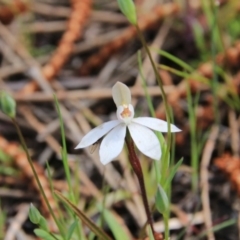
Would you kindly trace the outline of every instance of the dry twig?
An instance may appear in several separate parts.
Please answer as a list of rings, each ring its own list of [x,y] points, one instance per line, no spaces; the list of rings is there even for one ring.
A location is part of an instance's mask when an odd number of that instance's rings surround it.
[[[14,219],[12,219],[10,226],[9,226],[7,231],[6,232],[6,236],[5,234],[4,240],[14,240],[18,231],[20,230],[23,224],[26,220],[28,218],[28,214],[29,206],[28,204],[21,204],[18,208],[19,210]]]
[[[209,195],[209,186],[208,167],[210,163],[211,157],[213,151],[215,146],[215,142],[218,135],[219,129],[217,126],[213,126],[210,133],[208,140],[205,145],[203,152],[201,163],[200,174],[202,191],[201,196],[203,208],[204,223],[207,231],[208,240],[213,240],[215,239],[212,229],[211,231],[212,225],[212,221],[210,204]]]

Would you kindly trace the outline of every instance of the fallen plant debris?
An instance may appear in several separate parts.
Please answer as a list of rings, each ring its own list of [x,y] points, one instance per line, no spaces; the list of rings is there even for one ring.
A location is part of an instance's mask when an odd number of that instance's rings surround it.
[[[94,70],[103,66],[109,57],[121,50],[128,42],[137,36],[137,32],[134,26],[130,26],[113,40],[101,48],[97,53],[85,60],[81,67],[79,71],[80,75],[88,75]],[[179,12],[179,8],[177,4],[173,3],[167,3],[160,6],[155,6],[151,12],[145,16],[141,16],[138,23],[141,31],[145,31],[151,28],[153,28],[156,23],[165,18],[170,16],[175,15]]]
[[[34,166],[50,205],[57,217],[54,221],[34,177],[11,120],[0,110],[0,238],[5,240],[24,239],[95,239],[136,240],[181,239],[234,240],[239,239],[239,211],[235,203],[239,201],[240,109],[240,6],[238,0],[210,1],[205,0],[187,1],[125,0],[123,5],[121,0],[48,0],[31,2],[23,0],[0,0],[0,92],[7,93],[16,100],[16,120],[28,146],[28,151],[34,160]],[[111,98],[112,87],[119,81],[129,87],[136,120],[141,116],[167,120],[182,130],[172,135],[164,130],[164,135],[157,133],[160,149],[154,147],[151,140],[141,131],[136,131],[134,136],[145,141],[148,148],[132,153],[134,145],[122,147],[117,156],[118,132],[107,131],[105,137],[111,136],[111,141],[104,150],[106,155],[118,160],[103,166],[98,156],[107,140],[101,136],[88,148],[74,149],[87,133],[107,122],[116,121],[115,106]],[[132,169],[127,158],[129,154],[139,159],[142,174]],[[162,161],[151,161],[140,152],[153,152],[157,149]],[[125,110],[117,115],[121,118],[128,116],[130,109],[125,106],[130,101],[125,99],[119,103]],[[141,188],[135,175],[134,171],[139,175]],[[170,107],[171,116],[165,117]],[[132,128],[128,121],[125,129]],[[136,15],[138,30],[135,24]]]
[[[0,4],[0,22],[2,22],[4,24],[9,24],[13,20],[15,16],[25,12],[29,10],[29,8],[28,4],[21,0],[14,0],[2,6]]]
[[[214,159],[214,163],[221,171],[227,175],[230,181],[236,190],[239,196],[240,194],[240,162],[238,157],[235,157],[229,154],[230,153],[225,153],[227,154],[224,154],[220,157]]]
[[[10,143],[5,139],[1,136],[0,137],[0,150],[12,158],[15,163],[15,164],[23,173],[27,178],[29,182],[33,184],[35,189],[39,191],[38,186],[35,179],[31,169],[28,163],[28,161],[26,155],[20,147],[15,143]],[[57,210],[57,206],[55,201],[47,178],[45,175],[44,170],[39,164],[35,163],[34,162],[34,166],[36,170],[39,177],[39,179],[45,191],[45,193],[49,201],[49,203],[53,210],[55,211]],[[41,195],[40,193],[39,195],[41,202],[43,214],[47,217],[51,216],[50,215],[48,209],[44,200]]]
[[[44,77],[48,80],[52,80],[54,76],[56,76],[68,59],[72,51],[74,42],[79,38],[80,38],[82,34],[83,28],[90,14],[92,0],[84,0],[80,1],[76,0],[71,0],[72,8],[71,14],[70,14],[68,22],[67,29],[63,35],[59,43],[57,48],[53,54],[53,55],[46,65],[42,69],[42,73]],[[37,83],[32,81],[25,86],[21,91],[22,94],[31,93],[37,90]]]

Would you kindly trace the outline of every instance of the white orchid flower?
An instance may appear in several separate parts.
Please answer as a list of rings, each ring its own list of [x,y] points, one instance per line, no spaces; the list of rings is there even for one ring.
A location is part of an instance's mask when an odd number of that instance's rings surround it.
[[[155,160],[160,160],[161,154],[161,150],[160,146],[159,141],[155,134],[152,130],[163,132],[168,132],[168,126],[167,122],[159,119],[148,117],[142,117],[134,118],[134,109],[131,103],[131,93],[128,87],[124,83],[117,82],[112,89],[112,93],[113,99],[117,107],[117,120],[113,120],[105,123],[93,129],[86,135],[82,138],[81,142],[77,145],[76,149],[83,148],[90,146],[95,143],[101,138],[106,135],[101,142],[99,151],[101,163],[105,165],[115,159],[119,155],[123,148],[126,134],[126,130],[128,129],[133,140],[138,149],[145,155]],[[182,131],[174,125],[170,123],[170,132],[177,132]]]

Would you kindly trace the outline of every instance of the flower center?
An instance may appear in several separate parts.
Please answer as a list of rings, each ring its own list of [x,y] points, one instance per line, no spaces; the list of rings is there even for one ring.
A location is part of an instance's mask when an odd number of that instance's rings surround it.
[[[134,114],[134,109],[132,105],[130,104],[128,105],[124,104],[120,106],[117,109],[117,116],[119,120],[122,120],[127,126],[130,123],[133,118]]]
[[[121,118],[126,118],[131,116],[131,112],[128,107],[129,106],[123,105],[124,108],[121,114],[119,114],[123,117]]]

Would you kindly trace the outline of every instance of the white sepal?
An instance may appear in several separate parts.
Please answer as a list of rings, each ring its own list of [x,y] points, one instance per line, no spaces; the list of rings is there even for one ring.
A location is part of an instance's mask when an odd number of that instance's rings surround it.
[[[149,128],[156,131],[163,132],[168,132],[168,126],[166,121],[154,118],[148,117],[137,117],[139,118],[135,118],[131,121],[140,124]],[[181,130],[174,125],[172,124],[170,124],[170,132],[180,132]]]
[[[122,123],[110,131],[103,139],[101,143],[99,152],[100,156],[100,159],[101,163],[105,165],[113,160],[119,155],[123,148],[126,132],[126,125]]]
[[[121,105],[126,105],[131,104],[131,93],[129,88],[124,84],[120,82],[118,82],[113,86],[112,91],[112,93],[113,99],[117,107]]]
[[[148,128],[139,124],[132,122],[128,127],[129,131],[134,142],[139,150],[145,155],[155,160],[160,160],[161,155],[161,151],[160,146],[158,139],[154,133]]]
[[[115,120],[111,121],[104,123],[101,125],[93,129],[86,135],[82,138],[81,142],[77,145],[75,149],[88,147],[89,146],[93,144],[107,133],[112,129],[121,123],[122,122],[118,120]]]

